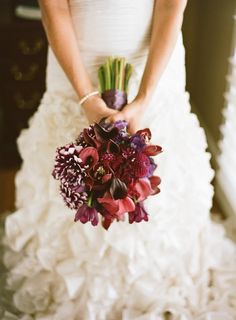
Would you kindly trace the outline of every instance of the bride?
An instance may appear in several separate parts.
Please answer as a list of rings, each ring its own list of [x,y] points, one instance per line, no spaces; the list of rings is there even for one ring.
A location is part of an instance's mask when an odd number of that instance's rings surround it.
[[[7,269],[6,290],[12,290],[12,308],[5,311],[2,319],[79,320],[136,319],[149,320],[166,319],[231,320],[236,319],[236,260],[235,245],[225,236],[223,227],[212,222],[210,216],[214,190],[211,182],[214,176],[214,171],[211,166],[205,133],[191,107],[188,93],[185,89],[185,52],[181,29],[186,0],[40,0],[42,19],[49,43],[46,85],[47,89],[36,112],[29,120],[29,127],[22,130],[17,142],[23,162],[16,176],[16,210],[6,218],[4,240],[5,247],[4,262]],[[89,124],[104,117],[111,122],[120,119],[127,120],[130,133],[147,126],[152,130],[154,142],[163,147],[163,153],[159,155],[157,171],[162,180],[160,193],[146,201],[150,221],[140,223],[114,222],[109,230],[73,221],[73,213],[65,205],[59,193],[59,185],[51,176],[56,148],[74,140],[80,131]],[[135,67],[129,86],[128,104],[120,112],[109,109],[99,94],[94,94],[98,87],[97,69],[109,55],[122,56]]]

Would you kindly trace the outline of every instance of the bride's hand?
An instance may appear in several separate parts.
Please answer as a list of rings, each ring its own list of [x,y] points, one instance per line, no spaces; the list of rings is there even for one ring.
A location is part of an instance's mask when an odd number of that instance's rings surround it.
[[[105,122],[112,123],[119,120],[123,120],[127,121],[128,125],[128,131],[132,134],[133,134],[138,130],[140,129],[140,125],[141,119],[144,113],[144,104],[138,100],[134,99],[132,102],[125,105],[121,111],[109,116],[106,120],[107,121]]]
[[[119,111],[114,110],[109,108],[101,97],[97,96],[92,96],[84,102],[82,106],[82,107],[84,110],[86,116],[90,124],[95,122],[99,122],[102,118],[106,118],[114,115]]]

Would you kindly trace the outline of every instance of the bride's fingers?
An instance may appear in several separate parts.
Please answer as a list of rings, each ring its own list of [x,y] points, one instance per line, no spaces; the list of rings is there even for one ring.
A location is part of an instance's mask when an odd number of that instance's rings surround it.
[[[113,115],[108,116],[105,121],[107,123],[113,123],[120,120],[124,120],[124,118],[120,112],[117,113]]]
[[[136,132],[135,128],[129,125],[128,124],[128,128],[127,128],[129,133],[132,134],[132,135],[136,133]]]
[[[130,134],[135,134],[136,133],[138,129],[136,124],[131,121],[131,122],[128,123],[128,125],[127,129]]]

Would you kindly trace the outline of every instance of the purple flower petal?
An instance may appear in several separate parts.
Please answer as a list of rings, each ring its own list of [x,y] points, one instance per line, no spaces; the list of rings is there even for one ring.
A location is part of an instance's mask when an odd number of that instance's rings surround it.
[[[127,213],[129,214],[129,223],[132,224],[134,222],[141,222],[142,220],[147,221],[148,221],[148,215],[144,207],[143,202],[138,202],[140,203],[136,203],[135,210],[131,212]]]
[[[98,213],[95,208],[93,208],[86,205],[88,204],[85,204],[77,210],[74,220],[75,222],[79,220],[80,222],[84,224],[90,221],[93,226],[97,225],[99,220],[98,215]]]

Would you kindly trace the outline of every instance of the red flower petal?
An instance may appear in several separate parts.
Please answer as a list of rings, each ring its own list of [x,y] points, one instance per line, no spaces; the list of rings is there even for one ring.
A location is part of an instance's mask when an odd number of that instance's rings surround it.
[[[112,174],[110,172],[109,174],[105,174],[102,178],[102,183],[106,183],[107,182],[112,178]]]
[[[148,141],[150,140],[152,135],[150,129],[148,128],[144,128],[146,129],[139,130],[135,133],[138,134],[144,138],[144,140],[148,140]]]
[[[137,201],[142,201],[147,198],[147,197],[153,193],[153,191],[151,187],[151,183],[150,183],[149,179],[143,178],[145,179],[138,179],[136,183],[134,184],[133,189],[139,195]]]
[[[162,149],[162,147],[158,145],[148,145],[148,147],[147,145],[143,151],[144,154],[148,156],[154,156],[162,152],[163,152]]]
[[[108,194],[110,193],[105,193],[104,197],[98,198],[97,197],[97,201],[103,205],[103,206],[108,212],[113,214],[114,213],[118,211],[119,207],[117,202],[115,201],[117,200],[112,199],[112,197]]]
[[[135,160],[133,164],[132,164],[135,177],[140,178],[145,177],[147,174],[150,166],[150,162],[149,157],[142,153],[138,153],[135,158]]]
[[[80,151],[79,156],[83,162],[83,163],[87,164],[91,167],[94,167],[97,163],[99,159],[99,156],[96,148],[92,147],[86,147]]]
[[[116,200],[117,202],[118,200],[119,206],[119,211],[117,213],[118,215],[134,210],[135,206],[135,205],[132,199],[128,197],[125,197],[127,198]]]
[[[113,221],[114,220],[104,217],[102,220],[102,225],[104,229],[108,230]]]
[[[153,189],[161,183],[161,178],[158,176],[153,176],[149,178],[151,185],[151,186]]]
[[[103,198],[99,198],[97,199],[100,204],[111,214],[119,218],[125,213],[131,211],[133,211],[135,207],[135,205],[133,201],[130,197],[127,197],[123,199],[114,200],[109,193],[106,193],[104,197]]]
[[[151,184],[152,190],[153,188],[153,193],[152,193],[153,195],[158,193],[160,192],[160,188],[158,188],[158,186],[161,182],[161,178],[158,176],[153,176],[149,178],[149,180]]]

